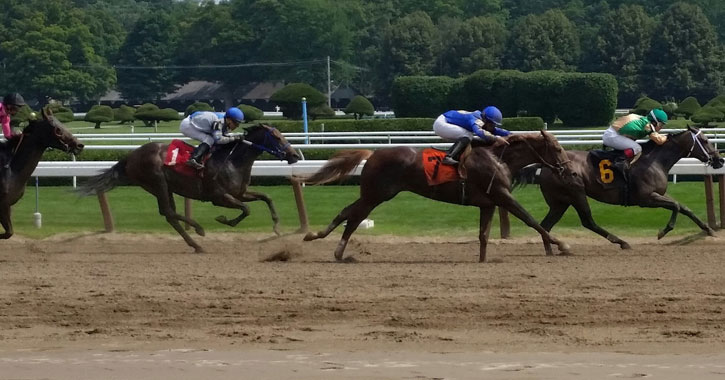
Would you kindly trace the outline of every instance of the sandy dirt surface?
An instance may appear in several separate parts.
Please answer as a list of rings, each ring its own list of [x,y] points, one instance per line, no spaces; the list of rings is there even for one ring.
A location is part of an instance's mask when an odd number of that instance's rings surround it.
[[[469,238],[414,238],[357,236],[347,249],[356,259],[354,263],[336,263],[331,255],[340,235],[302,244],[300,234],[266,241],[263,235],[216,234],[197,240],[211,253],[196,255],[175,235],[125,234],[58,235],[41,241],[16,237],[0,244],[0,379],[81,378],[241,378],[350,378],[505,378],[634,378],[651,376],[661,378],[725,378],[725,231],[716,237],[628,239],[635,249],[626,252],[600,238],[568,238],[574,256],[546,256],[538,239],[493,240],[489,247],[489,263],[478,264],[478,242]]]

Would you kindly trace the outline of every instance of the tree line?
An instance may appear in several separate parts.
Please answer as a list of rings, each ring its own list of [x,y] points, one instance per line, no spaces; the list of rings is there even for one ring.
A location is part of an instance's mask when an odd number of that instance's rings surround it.
[[[388,103],[395,76],[424,75],[460,77],[482,69],[546,70],[612,73],[618,81],[620,105],[629,106],[643,94],[658,99],[681,100],[690,95],[705,101],[722,91],[725,66],[725,2],[718,0],[691,0],[686,3],[667,0],[537,0],[231,0],[227,1],[157,0],[153,1],[119,0],[0,0],[0,87],[1,92],[18,91],[31,98],[94,101],[111,89],[118,89],[129,102],[155,101],[187,81],[197,79],[222,82],[230,93],[245,83],[272,80],[309,83],[320,89],[326,89],[325,56],[331,56],[334,85],[348,84],[379,103]]]

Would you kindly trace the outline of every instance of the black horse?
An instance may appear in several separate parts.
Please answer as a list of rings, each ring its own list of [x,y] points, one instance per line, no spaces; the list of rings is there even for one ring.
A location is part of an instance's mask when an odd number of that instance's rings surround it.
[[[665,208],[673,212],[668,223],[658,234],[658,240],[674,228],[677,214],[681,213],[689,217],[704,231],[712,236],[714,232],[685,206],[666,195],[669,170],[683,157],[693,157],[716,168],[723,168],[723,161],[718,152],[700,130],[688,126],[688,130],[668,135],[667,142],[660,146],[651,141],[643,144],[643,154],[632,167],[626,193],[619,185],[624,179],[614,172],[611,167],[611,159],[605,158],[599,159],[591,158],[588,151],[567,151],[568,155],[584,184],[583,188],[564,182],[548,168],[542,166],[539,178],[541,191],[549,207],[549,211],[541,223],[548,232],[561,218],[569,206],[573,206],[576,210],[583,226],[604,237],[612,243],[619,244],[622,249],[630,249],[629,244],[599,226],[594,222],[587,199],[587,195],[604,203],[619,205],[634,205],[650,208]],[[515,182],[520,184],[533,182],[534,173],[539,168],[532,166],[521,171]]]
[[[83,147],[64,125],[57,120],[49,109],[43,109],[42,114],[42,120],[31,120],[20,136],[15,136],[8,141],[5,146],[6,151],[2,152],[4,164],[0,166],[0,222],[5,230],[0,239],[8,239],[14,234],[11,219],[11,206],[21,199],[24,193],[26,185],[46,149],[55,148],[69,153],[78,154],[82,151]]]
[[[163,163],[169,144],[155,143],[148,143],[131,152],[111,168],[96,176],[90,178],[78,191],[83,195],[90,195],[95,193],[108,191],[119,185],[128,184],[140,186],[157,198],[159,212],[197,253],[203,252],[202,248],[192,239],[178,221],[183,221],[194,227],[197,234],[204,236],[204,230],[197,222],[176,212],[173,194],[177,194],[188,198],[211,202],[215,205],[230,208],[239,209],[243,212],[231,221],[222,215],[215,219],[221,223],[234,227],[249,214],[249,208],[244,202],[262,200],[268,205],[274,225],[273,230],[279,235],[278,227],[279,219],[271,199],[265,194],[249,191],[252,163],[265,151],[291,164],[297,162],[299,157],[281,133],[271,126],[261,124],[246,129],[245,139],[215,147],[200,176],[182,175]]]

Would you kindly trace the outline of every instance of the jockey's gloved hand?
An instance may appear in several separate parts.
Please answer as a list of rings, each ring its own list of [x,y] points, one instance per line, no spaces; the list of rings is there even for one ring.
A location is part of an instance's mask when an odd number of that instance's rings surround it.
[[[498,140],[503,142],[507,145],[511,145],[510,144],[505,137],[499,136],[498,135]]]
[[[237,135],[236,136],[235,134],[234,139],[239,141],[240,140],[244,140],[245,136],[241,134]]]

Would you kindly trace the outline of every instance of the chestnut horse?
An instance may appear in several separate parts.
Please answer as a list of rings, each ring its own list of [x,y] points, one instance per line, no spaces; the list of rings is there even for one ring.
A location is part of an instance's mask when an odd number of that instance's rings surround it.
[[[422,162],[422,152],[408,147],[398,147],[379,149],[374,152],[367,150],[348,150],[337,153],[317,173],[298,179],[308,184],[322,184],[338,180],[353,171],[361,161],[367,159],[360,176],[360,198],[343,209],[334,219],[325,230],[315,233],[308,233],[303,240],[308,241],[326,237],[341,223],[347,221],[342,237],[335,251],[335,258],[340,261],[350,237],[362,221],[378,205],[393,198],[401,191],[410,191],[428,198],[449,203],[480,207],[479,239],[480,243],[479,262],[485,262],[489,226],[496,205],[505,209],[541,234],[547,255],[552,254],[550,243],[555,243],[564,255],[569,251],[568,245],[549,235],[511,195],[511,172],[517,170],[526,163],[541,163],[557,172],[566,172],[568,159],[553,135],[543,131],[535,134],[519,134],[508,137],[507,142],[498,142],[492,147],[473,141],[471,151],[461,161],[467,173],[465,181],[454,181],[432,186],[428,184]],[[515,158],[517,162],[510,167],[500,161],[492,152],[509,150],[502,157]]]
[[[585,151],[567,151],[568,155],[586,188],[573,187],[561,181],[559,177],[548,168],[542,168],[539,178],[541,191],[549,207],[549,211],[540,224],[549,232],[571,205],[575,208],[583,226],[625,249],[631,248],[629,244],[601,227],[594,222],[587,199],[587,195],[601,202],[617,205],[634,205],[650,208],[664,208],[672,211],[669,222],[658,234],[659,240],[673,229],[678,212],[686,215],[711,237],[714,233],[711,228],[704,223],[688,208],[666,195],[669,170],[683,157],[693,157],[717,169],[723,167],[723,158],[700,130],[688,126],[687,130],[674,134],[669,134],[666,142],[660,146],[651,141],[643,144],[643,154],[630,170],[628,192],[623,198],[620,186],[605,186],[601,180],[604,176],[614,173],[607,167],[598,165],[588,158],[589,153]],[[514,182],[529,183],[534,181],[536,167],[530,167],[521,171]],[[617,177],[610,177],[607,182],[611,182]]]
[[[5,230],[0,239],[8,239],[14,234],[11,220],[11,207],[23,196],[26,185],[46,149],[51,148],[59,149],[67,153],[79,154],[84,147],[69,131],[66,127],[55,118],[48,108],[42,110],[42,120],[30,120],[28,126],[24,128],[22,134],[12,137],[5,145],[6,152],[2,152],[4,165],[0,166],[0,222]]]
[[[278,227],[279,219],[272,201],[267,195],[258,192],[248,191],[253,162],[265,151],[291,164],[297,162],[299,157],[281,133],[271,126],[261,124],[246,129],[245,139],[215,147],[200,176],[192,176],[181,174],[164,164],[169,144],[155,143],[148,143],[136,149],[109,169],[91,178],[78,189],[82,195],[89,195],[110,190],[119,185],[129,184],[139,186],[156,197],[160,214],[165,217],[167,221],[197,253],[203,252],[203,248],[192,239],[178,221],[183,221],[194,227],[196,233],[203,236],[205,231],[197,222],[177,213],[173,194],[202,201],[209,201],[218,206],[242,210],[237,218],[229,220],[224,216],[216,217],[218,222],[234,227],[249,214],[249,208],[244,202],[261,200],[266,202],[271,214],[274,232],[279,235]]]

